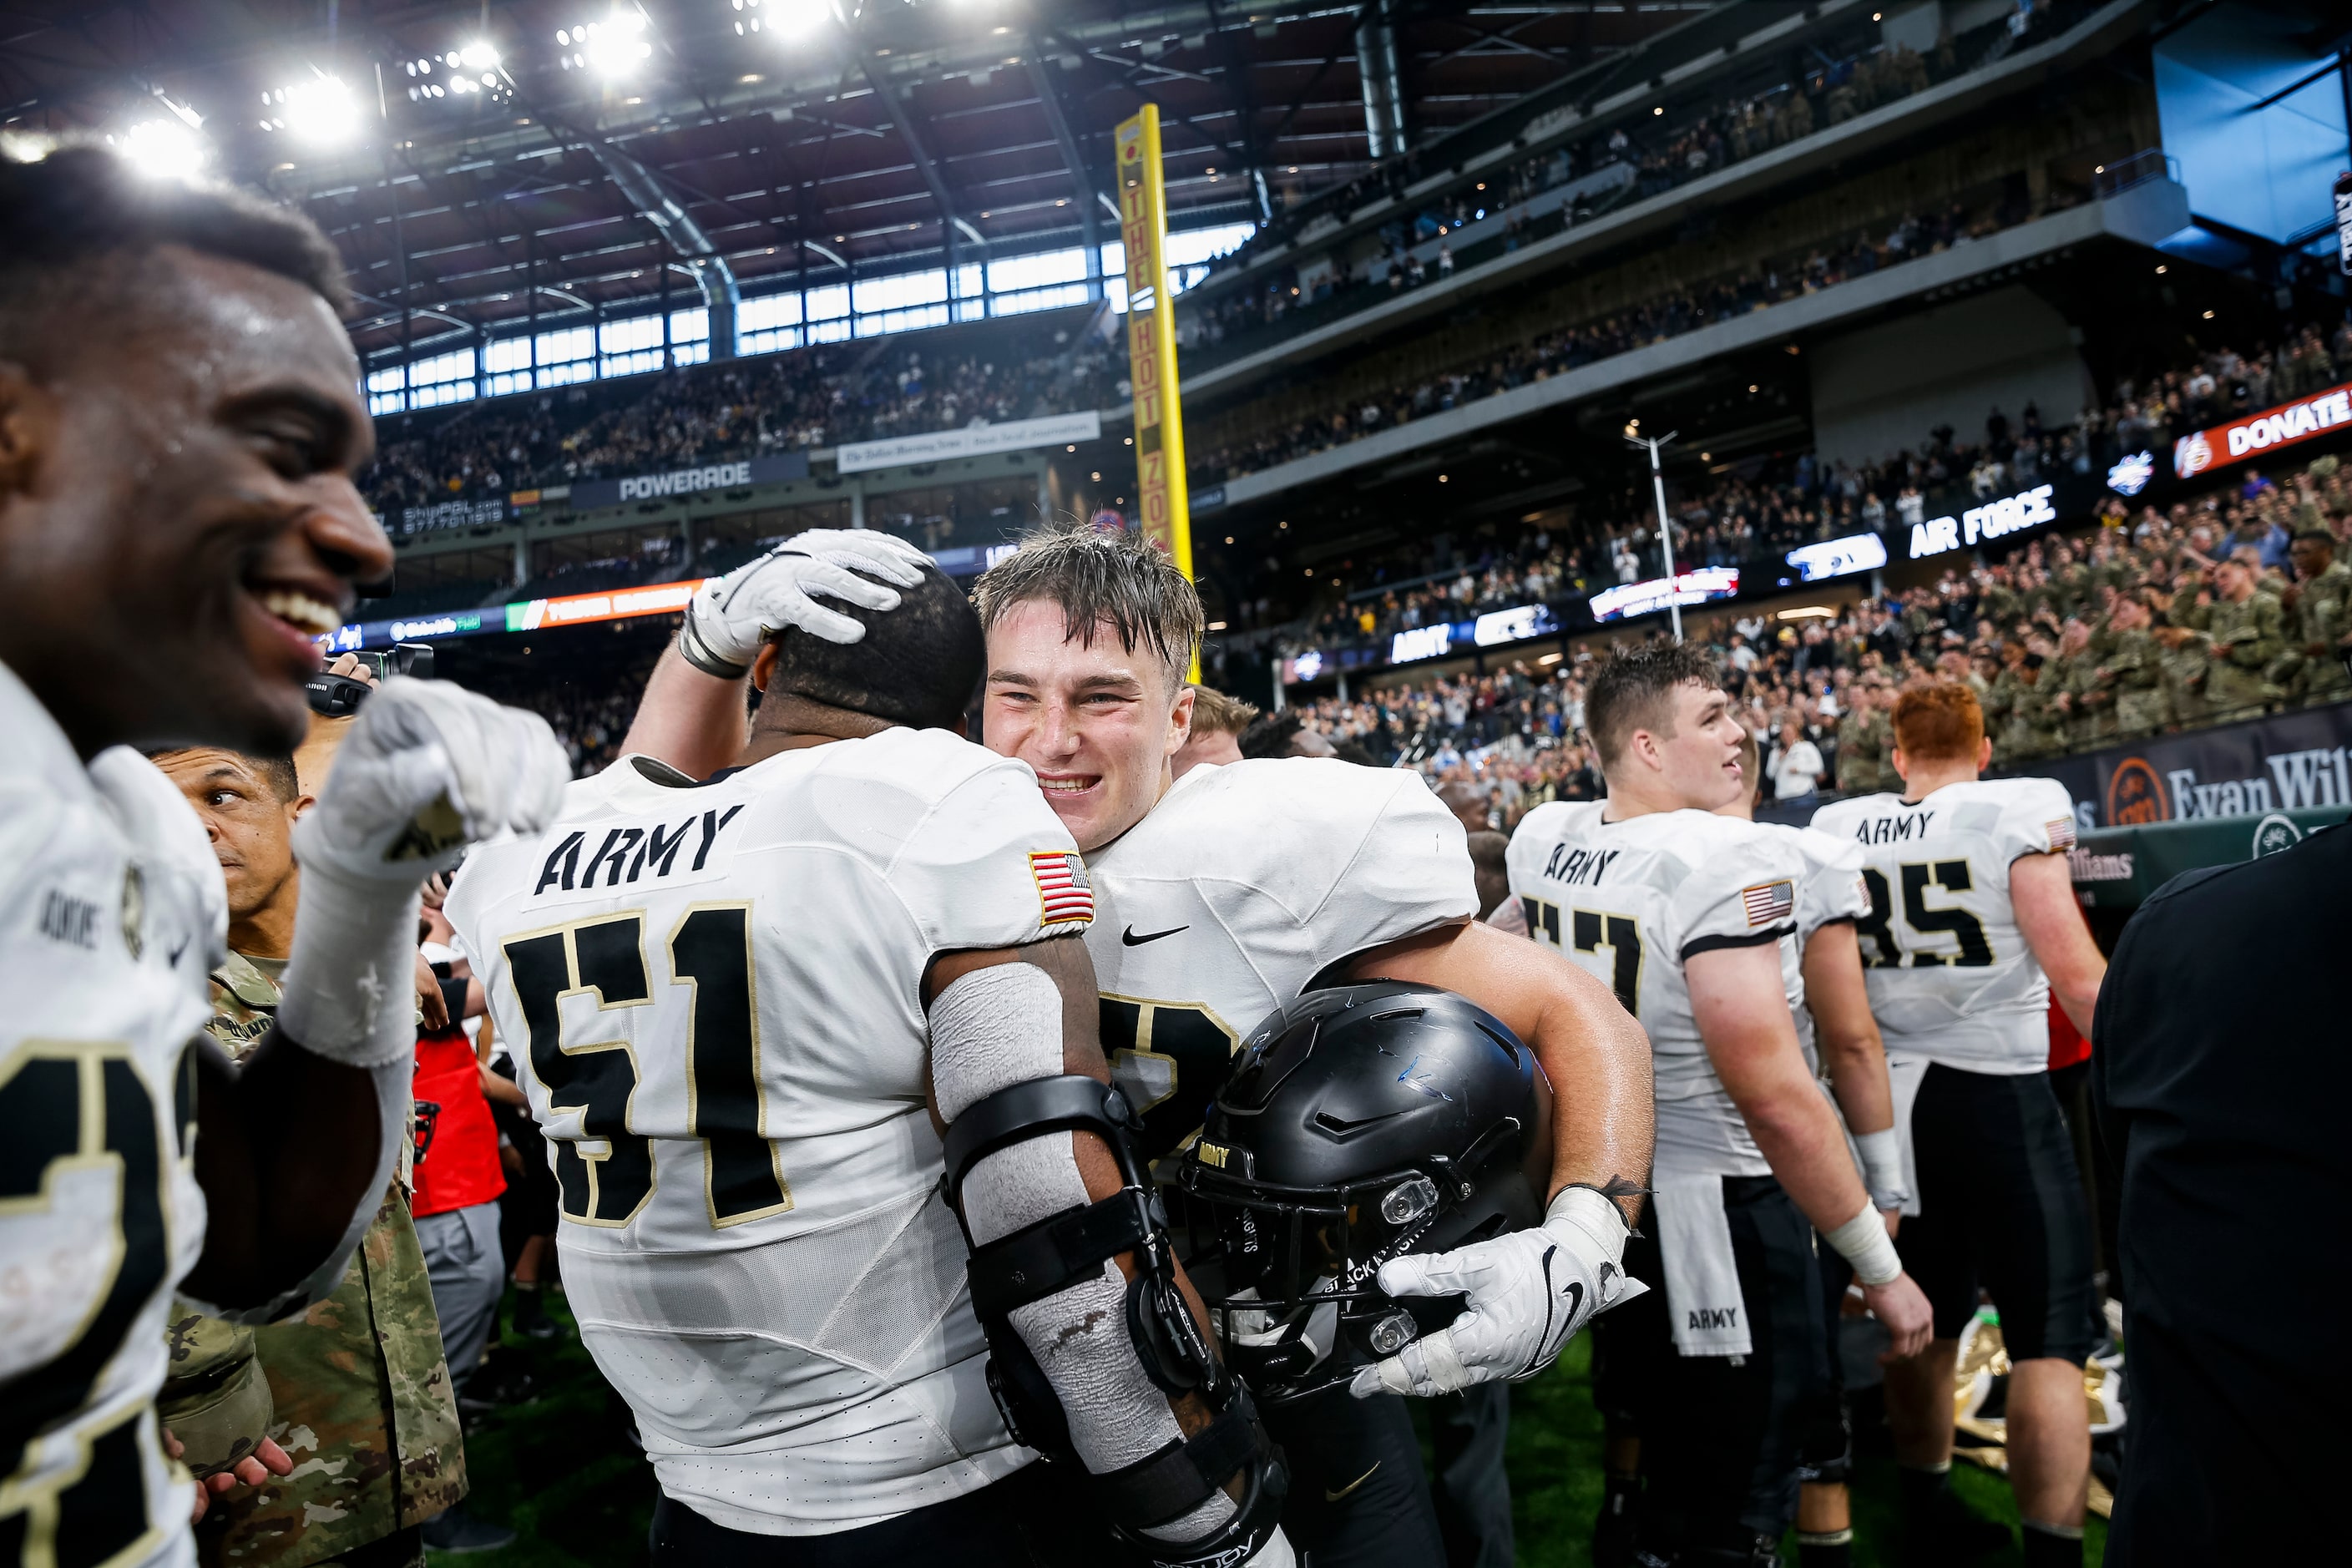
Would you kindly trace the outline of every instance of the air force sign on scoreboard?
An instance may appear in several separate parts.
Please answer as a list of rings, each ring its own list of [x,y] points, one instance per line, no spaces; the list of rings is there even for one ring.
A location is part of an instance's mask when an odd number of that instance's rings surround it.
[[[1958,517],[1947,516],[1922,521],[1911,527],[1909,559],[1918,560],[2057,521],[2059,516],[2053,503],[2053,484],[2043,485],[1965,510]]]

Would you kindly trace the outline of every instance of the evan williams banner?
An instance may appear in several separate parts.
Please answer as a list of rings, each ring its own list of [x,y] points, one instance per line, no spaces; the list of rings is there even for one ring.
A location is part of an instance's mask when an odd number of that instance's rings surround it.
[[[2179,438],[2175,443],[2174,469],[2177,478],[2186,479],[2210,468],[2224,466],[2352,425],[2352,382],[2305,398]]]
[[[2063,783],[2075,801],[2078,821],[2084,828],[2138,826],[2162,822],[2253,816],[2309,807],[2352,805],[2352,703],[2337,703],[2059,760],[2029,770]]]

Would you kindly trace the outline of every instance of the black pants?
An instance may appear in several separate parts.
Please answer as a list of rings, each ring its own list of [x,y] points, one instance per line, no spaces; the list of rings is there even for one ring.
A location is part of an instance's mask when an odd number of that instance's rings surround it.
[[[1937,1064],[1927,1068],[1910,1117],[1921,1213],[1902,1224],[1896,1242],[1904,1262],[1933,1307],[1937,1338],[1957,1339],[1977,1310],[1979,1287],[1990,1294],[2000,1314],[2003,1345],[2012,1362],[2050,1356],[2082,1364],[2093,1344],[2093,1233],[2072,1136],[2046,1073],[2003,1075],[1969,1072]]]
[[[1343,1385],[1310,1398],[1264,1412],[1268,1432],[1287,1456],[1292,1479],[1281,1521],[1294,1550],[1311,1558],[1313,1568],[1433,1568],[1447,1557],[1409,1411],[1401,1396],[1383,1394],[1359,1401]]]
[[[1081,1477],[1043,1463],[1034,1463],[990,1487],[870,1526],[817,1536],[770,1536],[737,1531],[717,1523],[666,1495],[658,1500],[649,1534],[650,1559],[656,1568],[1108,1568],[1124,1561],[1108,1529],[1096,1514]]]
[[[1504,1463],[1510,1420],[1510,1384],[1495,1381],[1430,1401],[1435,1466],[1434,1503],[1449,1568],[1512,1568],[1516,1559],[1509,1487]]]
[[[1807,1425],[1831,1387],[1822,1290],[1811,1225],[1774,1178],[1723,1177],[1724,1203],[1753,1348],[1748,1356],[1682,1356],[1673,1346],[1662,1254],[1654,1236],[1636,1236],[1626,1247],[1625,1271],[1658,1287],[1596,1321],[1605,1337],[1609,1405],[1627,1405],[1643,1441],[1643,1545],[1661,1555],[1705,1550],[1745,1551],[1759,1533],[1778,1540],[1795,1519],[1800,1455]]]

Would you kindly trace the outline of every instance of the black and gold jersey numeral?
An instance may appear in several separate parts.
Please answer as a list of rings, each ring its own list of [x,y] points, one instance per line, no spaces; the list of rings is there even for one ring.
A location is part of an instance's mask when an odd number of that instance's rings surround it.
[[[58,1180],[77,1170],[106,1172],[118,1195],[108,1234],[78,1237],[75,1244],[111,1256],[111,1275],[104,1293],[72,1342],[46,1363],[11,1379],[0,1407],[0,1492],[11,1500],[0,1519],[0,1563],[84,1568],[127,1555],[151,1531],[136,1410],[103,1433],[84,1435],[85,1465],[48,1490],[27,1488],[17,1479],[31,1444],[87,1405],[98,1382],[167,1275],[169,1246],[164,1204],[165,1160],[155,1100],[122,1045],[32,1040],[0,1068],[0,1230],[14,1217],[42,1215],[55,1203]]]
[[[1610,912],[1576,909],[1570,910],[1571,937],[1576,952],[1595,952],[1606,948],[1612,955],[1612,989],[1625,1010],[1638,1018],[1640,983],[1644,955],[1639,923],[1628,917]]]
[[[559,1003],[565,995],[593,994],[601,1009],[650,1005],[652,999],[642,946],[642,916],[632,910],[511,939],[503,947],[528,1031],[530,1067],[548,1092],[553,1114],[578,1116],[577,1134],[550,1136],[563,1215],[580,1224],[623,1226],[638,1213],[654,1191],[654,1168],[649,1141],[629,1130],[628,1114],[639,1077],[632,1050],[625,1040],[572,1045],[564,1040]]]
[[[1207,1106],[1228,1074],[1240,1037],[1207,1009],[1192,1005],[1107,995],[1100,997],[1099,1024],[1102,1046],[1123,1086],[1129,1089],[1143,1122],[1142,1153],[1154,1161],[1176,1150],[1202,1122]]]
[[[1995,963],[1995,955],[1979,918],[1962,908],[1929,908],[1926,897],[1930,885],[1954,892],[1968,892],[1974,887],[1969,863],[1964,860],[1905,863],[1896,868],[1902,887],[1903,922],[1914,940],[1948,934],[1957,943],[1955,951],[1922,947],[1916,940],[1906,942],[1895,934],[1890,884],[1884,873],[1871,867],[1862,872],[1872,903],[1870,916],[1856,922],[1857,932],[1869,942],[1863,954],[1867,967],[1890,968],[1902,966],[1907,950],[1910,967],[1985,967]]]
[[[688,1049],[691,1126],[706,1146],[706,1206],[714,1229],[790,1210],[793,1205],[776,1144],[770,1139],[761,1091],[760,1042],[751,943],[751,907],[747,904],[697,906],[683,918],[668,942],[673,973],[695,988]]]
[[[1958,946],[1956,953],[1916,950],[1911,957],[1914,968],[1950,964],[1962,967],[1991,966],[1995,956],[1977,917],[1961,908],[1930,909],[1926,902],[1926,891],[1930,883],[1957,893],[1972,889],[1971,869],[1966,860],[1906,864],[1900,867],[1906,924],[1923,934],[1950,934]]]

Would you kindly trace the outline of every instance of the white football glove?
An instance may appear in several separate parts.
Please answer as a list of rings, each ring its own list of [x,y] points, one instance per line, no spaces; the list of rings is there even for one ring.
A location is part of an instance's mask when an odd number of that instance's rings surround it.
[[[415,1040],[413,978],[419,885],[429,874],[453,866],[467,847],[506,832],[536,833],[557,816],[570,768],[545,720],[440,682],[395,677],[371,693],[341,743],[317,804],[294,826],[293,845],[301,873],[292,954],[286,970],[278,1020],[288,1036],[315,1053],[351,1066],[373,1067],[405,1055]]]
[[[815,594],[866,609],[887,611],[898,607],[901,595],[874,577],[904,588],[916,585],[930,559],[913,544],[884,531],[869,530],[811,530],[789,539],[775,549],[699,590],[688,605],[678,643],[679,654],[698,668],[719,679],[734,679],[747,673],[761,645],[779,629],[793,626],[834,643],[853,644],[866,636],[864,624],[814,602]]]
[[[1553,1199],[1542,1226],[1439,1254],[1405,1256],[1382,1265],[1377,1276],[1381,1289],[1392,1297],[1467,1295],[1467,1308],[1446,1328],[1417,1339],[1389,1359],[1357,1372],[1350,1391],[1360,1398],[1385,1392],[1427,1397],[1496,1380],[1525,1381],[1551,1365],[1570,1336],[1593,1316],[1648,1289],[1623,1274],[1620,1258],[1629,1230],[1616,1204],[1591,1187],[1570,1186]]]

